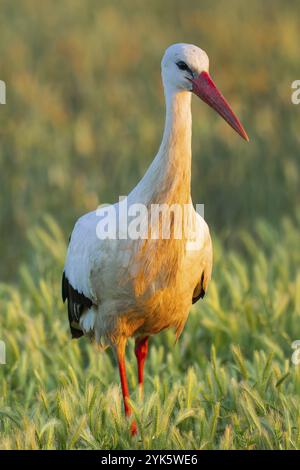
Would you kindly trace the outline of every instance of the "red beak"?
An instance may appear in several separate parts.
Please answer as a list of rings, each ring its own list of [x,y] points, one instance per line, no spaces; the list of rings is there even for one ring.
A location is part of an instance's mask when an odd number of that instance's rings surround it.
[[[248,136],[243,127],[241,123],[223,96],[219,91],[210,76],[208,72],[203,72],[196,78],[191,80],[193,86],[192,91],[206,103],[219,113],[230,126],[243,138],[247,141],[249,141]]]

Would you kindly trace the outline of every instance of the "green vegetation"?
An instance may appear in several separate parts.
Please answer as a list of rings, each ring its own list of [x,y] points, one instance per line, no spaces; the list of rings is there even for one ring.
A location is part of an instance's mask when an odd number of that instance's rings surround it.
[[[203,448],[243,448],[300,448],[300,367],[291,364],[291,343],[300,337],[300,216],[295,208],[300,199],[299,186],[300,106],[291,105],[291,82],[299,77],[299,2],[279,0],[198,0],[148,0],[64,0],[59,2],[28,0],[17,2],[2,0],[0,22],[0,79],[7,83],[7,105],[0,105],[0,226],[1,234],[0,337],[7,345],[7,365],[0,365],[0,448]],[[132,441],[123,414],[117,370],[111,352],[100,353],[85,340],[70,341],[66,311],[60,300],[60,280],[68,236],[77,217],[102,203],[111,202],[129,191],[143,174],[159,146],[164,120],[164,105],[159,69],[162,53],[170,43],[191,41],[205,49],[211,58],[211,75],[242,120],[252,142],[247,146],[217,115],[199,101],[193,104],[193,201],[205,203],[205,214],[214,238],[214,272],[208,295],[194,307],[178,345],[171,330],[152,339],[146,370],[145,400],[141,403],[136,392],[131,395],[141,434]],[[136,370],[132,344],[128,349],[128,368],[131,391],[136,389]]]
[[[300,368],[291,363],[291,341],[300,338],[300,284],[299,219],[296,225],[285,219],[278,232],[264,222],[257,223],[256,233],[260,248],[258,253],[257,242],[244,231],[239,234],[244,250],[244,257],[226,249],[215,239],[215,272],[207,298],[194,306],[186,327],[178,343],[174,345],[175,335],[170,331],[151,339],[150,355],[146,367],[145,398],[141,404],[137,391],[137,378],[133,345],[128,348],[128,372],[134,409],[141,433],[133,440],[129,435],[127,422],[123,415],[122,402],[116,366],[110,352],[99,352],[84,339],[70,341],[65,309],[60,300],[60,272],[65,250],[64,237],[51,219],[47,219],[47,229],[34,229],[30,235],[35,254],[29,267],[21,268],[22,284],[19,289],[3,285],[0,292],[0,326],[7,344],[7,365],[0,366],[0,448],[68,448],[133,448],[193,448],[291,449],[300,448]]]
[[[68,235],[77,217],[102,203],[112,202],[132,189],[150,163],[160,143],[164,119],[164,102],[160,80],[160,61],[165,48],[172,43],[182,41],[195,43],[205,49],[210,56],[212,76],[241,119],[251,139],[251,144],[247,145],[207,106],[195,100],[193,108],[193,195],[195,202],[205,203],[206,217],[213,230],[231,243],[237,238],[233,227],[252,229],[257,217],[264,217],[275,223],[284,214],[293,214],[293,208],[299,197],[300,106],[291,105],[291,82],[299,77],[299,28],[300,6],[298,0],[252,0],[152,0],[145,2],[137,0],[63,0],[55,4],[50,0],[24,0],[17,2],[2,0],[0,23],[0,79],[7,83],[7,105],[0,107],[0,184],[2,195],[0,202],[1,257],[0,274],[4,279],[15,279],[20,257],[31,249],[26,243],[27,228],[40,222],[43,212],[51,213]]]

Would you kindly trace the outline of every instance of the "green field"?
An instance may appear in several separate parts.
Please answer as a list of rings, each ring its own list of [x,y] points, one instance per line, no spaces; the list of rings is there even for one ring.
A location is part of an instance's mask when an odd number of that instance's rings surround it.
[[[288,449],[300,449],[300,366],[292,364],[292,342],[300,338],[300,164],[300,106],[291,105],[291,82],[299,78],[300,2],[277,0],[217,0],[152,0],[148,2],[133,0],[64,0],[60,2],[25,0],[19,3],[2,0],[0,22],[0,79],[7,83],[7,105],[0,105],[0,239],[0,340],[6,341],[7,363],[0,366],[0,449]],[[129,192],[141,177],[158,149],[164,122],[164,105],[159,66],[164,49],[173,42],[193,42],[209,52],[212,76],[241,119],[251,139],[247,146],[224,122],[200,101],[193,103],[193,166],[192,189],[194,202],[205,203],[205,215],[214,240],[214,272],[208,295],[194,306],[178,344],[171,330],[151,339],[149,359],[146,365],[145,399],[141,402],[137,392],[132,394],[132,404],[140,432],[132,440],[123,413],[118,374],[111,351],[99,352],[85,340],[70,341],[66,309],[60,299],[60,283],[68,237],[76,219],[82,214]],[[127,350],[128,373],[131,391],[138,389],[133,344]]]
[[[175,335],[170,330],[152,339],[149,357],[146,367],[145,400],[141,403],[137,392],[132,395],[133,405],[140,431],[139,437],[133,439],[129,436],[128,423],[124,417],[117,370],[110,353],[96,351],[86,339],[70,341],[65,310],[60,301],[60,273],[65,251],[64,237],[52,220],[46,220],[44,229],[35,230],[30,234],[34,254],[31,264],[21,269],[21,287],[1,286],[1,326],[7,345],[8,364],[0,367],[0,448],[53,449],[89,448],[204,449],[300,448],[300,368],[291,363],[292,341],[300,338],[299,218],[295,226],[286,218],[278,231],[262,221],[256,225],[256,241],[245,232],[239,234],[244,250],[243,256],[226,249],[215,239],[215,270],[207,299],[194,307],[182,336],[175,347]],[[127,357],[129,381],[132,390],[138,390],[134,351],[130,344]]]

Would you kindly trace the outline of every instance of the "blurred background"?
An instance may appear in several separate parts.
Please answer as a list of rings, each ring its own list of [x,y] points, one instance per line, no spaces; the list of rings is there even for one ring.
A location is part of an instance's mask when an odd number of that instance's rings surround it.
[[[17,2],[1,0],[0,33],[0,79],[7,83],[7,105],[0,105],[0,180],[1,280],[14,280],[20,263],[27,258],[30,247],[27,238],[29,228],[38,224],[45,214],[50,214],[60,224],[67,238],[77,217],[103,203],[110,203],[131,190],[149,165],[159,146],[164,124],[164,101],[160,75],[160,61],[165,48],[175,42],[191,42],[206,50],[210,58],[211,75],[240,118],[250,136],[251,144],[246,144],[210,109],[199,101],[193,103],[193,172],[192,189],[194,202],[205,203],[205,215],[213,234],[217,233],[225,243],[237,246],[236,229],[251,230],[257,220],[263,218],[276,226],[284,216],[294,217],[299,200],[300,106],[291,104],[291,82],[300,78],[299,60],[300,5],[299,1],[259,0],[246,1],[234,0],[153,0],[146,2],[135,0],[64,0],[60,2],[28,0]]]

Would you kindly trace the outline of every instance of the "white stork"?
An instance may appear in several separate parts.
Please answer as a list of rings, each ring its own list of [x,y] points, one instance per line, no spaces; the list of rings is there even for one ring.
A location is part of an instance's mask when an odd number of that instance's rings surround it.
[[[209,76],[209,60],[207,54],[198,47],[188,44],[174,44],[166,50],[161,65],[166,104],[166,115],[164,133],[158,153],[143,177],[127,198],[128,214],[135,203],[141,204],[148,209],[154,204],[171,207],[175,204],[189,211],[187,231],[180,237],[174,237],[175,230],[182,222],[177,222],[174,217],[169,217],[172,231],[170,238],[162,237],[161,217],[157,219],[158,223],[156,237],[131,238],[126,236],[128,220],[116,219],[122,236],[104,238],[96,235],[100,212],[94,211],[82,216],[75,225],[69,243],[63,276],[62,287],[63,301],[68,300],[68,315],[73,339],[86,334],[99,344],[112,346],[115,351],[119,368],[125,412],[128,417],[132,413],[128,402],[129,394],[125,363],[125,349],[128,338],[134,337],[140,387],[143,387],[143,369],[148,350],[148,337],[172,326],[178,337],[184,327],[192,304],[205,295],[211,275],[212,267],[212,245],[209,230],[205,221],[193,208],[191,197],[191,98],[192,92],[217,111],[238,134],[248,141],[248,137],[240,122]],[[121,201],[113,206],[118,215],[121,210]],[[136,434],[136,423],[131,422],[131,433]],[[189,249],[189,243],[197,241],[195,249]]]

